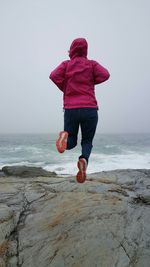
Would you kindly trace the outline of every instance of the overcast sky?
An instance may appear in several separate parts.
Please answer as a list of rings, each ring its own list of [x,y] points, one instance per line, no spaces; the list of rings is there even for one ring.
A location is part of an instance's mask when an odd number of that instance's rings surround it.
[[[48,78],[50,72],[62,61],[68,59],[67,52],[73,39],[83,37],[87,39],[89,46],[88,58],[93,59],[97,61],[108,69],[111,75],[110,79],[106,82],[100,85],[96,86],[96,96],[100,107],[99,112],[99,122],[97,132],[105,133],[140,132],[150,132],[150,36],[149,32],[150,26],[150,0],[78,0],[74,1],[68,0],[57,0],[53,1],[49,0],[0,0],[0,133],[44,133],[56,132],[63,129],[62,94],[52,82]]]

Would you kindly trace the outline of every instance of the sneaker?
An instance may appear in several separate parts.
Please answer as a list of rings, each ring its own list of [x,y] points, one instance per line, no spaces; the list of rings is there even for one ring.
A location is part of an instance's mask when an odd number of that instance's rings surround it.
[[[56,141],[56,146],[59,153],[62,153],[66,150],[67,146],[68,132],[64,131],[61,131],[59,134],[59,136],[57,140]]]
[[[76,178],[77,182],[82,183],[84,183],[86,179],[86,172],[87,166],[87,162],[85,158],[80,158],[77,163],[77,166],[79,170],[76,176]]]

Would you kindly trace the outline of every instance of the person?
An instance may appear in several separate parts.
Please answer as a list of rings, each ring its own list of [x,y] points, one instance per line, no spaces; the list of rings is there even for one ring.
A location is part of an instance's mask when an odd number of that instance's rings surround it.
[[[82,151],[77,162],[78,171],[76,176],[76,180],[82,184],[86,179],[86,172],[89,159],[93,145],[92,144],[93,140],[96,130],[98,119],[98,106],[97,101],[95,95],[95,85],[99,84],[107,80],[110,75],[107,69],[94,60],[90,60],[87,58],[88,46],[86,39],[82,38],[76,38],[72,43],[70,47],[69,54],[70,60],[63,61],[58,67],[51,72],[49,77],[55,84],[63,93],[64,113],[64,130],[59,133],[59,137],[56,141],[56,145],[58,152],[63,153],[66,149],[69,150],[75,147],[77,143],[79,127],[81,128],[81,145]]]

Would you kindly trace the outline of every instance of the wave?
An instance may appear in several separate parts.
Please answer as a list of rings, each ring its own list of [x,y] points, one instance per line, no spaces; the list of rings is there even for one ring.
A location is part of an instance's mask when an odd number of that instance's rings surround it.
[[[146,153],[148,154],[131,154],[119,155],[121,154],[115,155],[96,154],[92,154],[89,163],[87,172],[88,174],[96,172],[112,170],[119,169],[150,169],[150,153]],[[49,165],[44,166],[45,169],[49,171],[53,171],[60,175],[67,175],[65,174],[71,175],[75,175],[77,171],[77,166],[76,161],[73,161],[69,162],[60,162],[59,164]]]
[[[53,171],[60,175],[75,175],[77,171],[77,161],[80,154],[80,148],[81,150],[79,143],[76,148],[70,151],[60,154],[56,151],[55,142],[54,140],[49,138],[49,136],[42,135],[38,136],[34,135],[32,136],[6,136],[0,137],[0,169],[4,166],[9,165],[13,166],[15,165],[38,166],[50,171]],[[107,170],[122,169],[126,169],[130,168],[135,169],[143,168],[150,169],[150,138],[148,135],[132,136],[106,136],[97,137],[94,142],[94,145],[90,159],[87,172],[90,173],[103,171]]]

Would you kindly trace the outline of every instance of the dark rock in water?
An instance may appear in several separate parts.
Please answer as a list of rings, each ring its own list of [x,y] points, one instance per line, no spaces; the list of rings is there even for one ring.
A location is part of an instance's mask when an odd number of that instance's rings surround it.
[[[56,176],[56,173],[52,172],[49,172],[45,170],[40,167],[36,167],[22,166],[6,166],[2,168],[2,173],[3,171],[5,175],[10,176],[28,177],[41,177],[39,176],[47,177]]]

